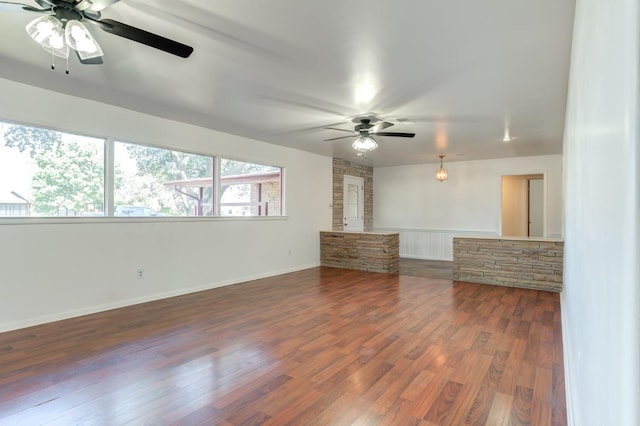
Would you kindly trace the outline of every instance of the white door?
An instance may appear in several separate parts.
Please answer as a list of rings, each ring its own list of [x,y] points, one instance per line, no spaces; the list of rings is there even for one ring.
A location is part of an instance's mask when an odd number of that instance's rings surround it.
[[[527,185],[528,181],[526,177],[518,176],[502,176],[502,236],[517,236],[526,237],[528,234],[527,217]]]
[[[529,237],[543,237],[544,209],[543,205],[544,201],[544,194],[543,179],[529,179]]]
[[[343,230],[348,231],[364,231],[364,180],[363,178],[346,175],[345,174],[343,182],[343,194],[344,198],[343,203],[343,209],[344,225]]]

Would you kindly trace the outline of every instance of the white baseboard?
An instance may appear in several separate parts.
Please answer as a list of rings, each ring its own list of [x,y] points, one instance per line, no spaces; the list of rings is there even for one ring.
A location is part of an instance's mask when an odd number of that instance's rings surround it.
[[[426,256],[403,255],[402,255],[399,257],[404,258],[422,260],[447,261],[453,261],[453,258],[444,257]]]
[[[240,277],[236,279],[217,282],[201,286],[187,288],[135,298],[104,304],[88,307],[31,318],[24,320],[4,323],[0,324],[0,333],[58,321],[134,305],[183,295],[225,286],[271,277],[288,273],[295,272],[320,266],[320,262],[309,265],[305,265],[288,269],[250,276]]]

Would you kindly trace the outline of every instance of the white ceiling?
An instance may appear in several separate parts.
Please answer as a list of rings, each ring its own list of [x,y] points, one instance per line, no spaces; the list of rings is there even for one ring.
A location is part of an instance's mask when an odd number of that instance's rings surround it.
[[[183,59],[89,26],[105,53],[103,65],[82,65],[72,56],[69,76],[64,73],[65,63],[58,58],[55,72],[49,68],[51,57],[28,36],[23,27],[39,14],[0,11],[0,77],[247,137],[376,166],[437,162],[440,152],[450,161],[561,153],[575,0],[386,0],[382,1],[218,0],[122,0],[104,10],[102,15],[190,45],[196,49],[190,58]],[[351,118],[370,111],[385,119],[408,118],[385,131],[416,132],[415,139],[378,137],[380,147],[365,159],[356,156],[349,138],[327,143],[323,140],[347,134],[321,128],[330,125],[352,130]],[[515,139],[509,143],[501,142],[505,125]]]

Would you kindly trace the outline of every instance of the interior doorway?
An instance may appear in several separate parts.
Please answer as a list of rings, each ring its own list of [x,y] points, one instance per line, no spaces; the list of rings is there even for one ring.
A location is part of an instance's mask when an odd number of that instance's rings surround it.
[[[347,175],[344,175],[343,186],[343,203],[344,231],[364,231],[364,178]]]
[[[502,236],[540,237],[544,236],[544,174],[531,174],[529,175],[511,175],[502,177]]]

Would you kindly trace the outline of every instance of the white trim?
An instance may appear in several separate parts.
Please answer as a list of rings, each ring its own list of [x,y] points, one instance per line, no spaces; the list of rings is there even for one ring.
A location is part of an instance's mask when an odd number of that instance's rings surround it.
[[[345,174],[343,177],[343,208],[342,215],[344,218],[344,223],[343,230],[347,231],[364,232],[364,178],[362,177]],[[357,209],[356,218],[348,218],[348,214],[349,202],[348,204],[349,195],[348,186],[354,184],[357,186],[358,190],[357,201]]]
[[[220,203],[221,195],[221,186],[220,182],[221,172],[221,157],[216,155],[213,159],[214,164],[213,168],[214,170],[213,183],[214,187],[213,192],[214,197],[213,201],[214,205],[214,214],[217,218],[221,216],[221,201]]]
[[[438,260],[453,261],[453,236],[470,236],[495,237],[500,234],[496,231],[464,230],[436,229],[396,228],[375,228],[374,231],[379,232],[398,232],[400,239],[399,255],[403,258],[408,258],[430,260]]]
[[[65,225],[78,224],[101,224],[124,223],[143,223],[147,222],[154,223],[179,222],[213,222],[236,221],[270,221],[287,220],[289,216],[189,216],[181,217],[177,216],[173,217],[108,217],[53,217],[49,218],[37,217],[25,218],[27,217],[4,218],[0,218],[0,226],[7,225],[38,225],[61,224]]]
[[[499,191],[500,197],[500,204],[498,224],[499,235],[502,235],[502,217],[503,177],[519,176],[538,175],[543,175],[543,236],[546,237],[551,236],[547,234],[549,218],[548,205],[548,169],[543,171],[536,171],[527,173],[519,172],[516,174],[501,174]]]
[[[452,263],[453,259],[439,257],[437,256],[421,256],[402,254],[401,252],[400,257],[403,258],[410,259],[425,260],[444,261],[448,261]]]
[[[105,139],[104,176],[104,206],[103,211],[107,212],[107,216],[113,216],[115,210],[114,203],[114,196],[115,192],[114,185],[115,161],[115,144],[112,138]]]
[[[463,235],[478,235],[497,236],[498,232],[494,230],[481,230],[459,229],[444,229],[424,228],[386,227],[376,227],[374,232],[400,232],[404,231],[427,232],[440,232],[453,233]]]
[[[0,324],[0,333],[57,321],[106,311],[134,305],[203,291],[225,286],[232,285],[299,271],[320,266],[320,262],[309,265],[305,265],[288,269],[250,276],[208,284],[196,287],[186,288],[157,294],[89,307],[32,318],[25,320]]]

